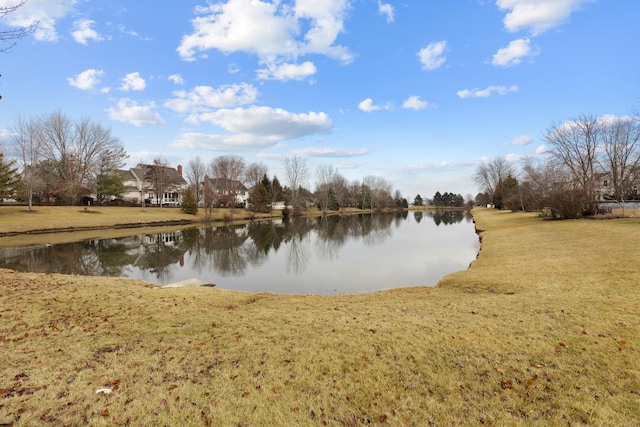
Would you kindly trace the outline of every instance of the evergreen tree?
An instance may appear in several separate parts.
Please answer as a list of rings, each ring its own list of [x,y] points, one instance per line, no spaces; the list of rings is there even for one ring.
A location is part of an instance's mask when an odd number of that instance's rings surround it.
[[[96,194],[99,205],[105,202],[107,197],[110,196],[121,197],[126,189],[120,172],[116,170],[104,175],[98,176],[96,182]]]
[[[4,154],[0,151],[0,198],[9,198],[15,196],[15,191],[19,181],[18,176],[17,169],[13,161],[9,162],[4,162]]]
[[[331,186],[328,192],[328,201],[327,208],[330,210],[336,211],[340,209],[339,203],[337,198],[336,193],[333,188]]]
[[[249,210],[256,212],[260,212],[269,213],[271,210],[271,196],[267,188],[264,184],[264,180],[255,185],[250,193],[248,203],[249,201]]]
[[[419,193],[417,194],[414,200],[414,206],[423,206],[423,200]]]
[[[184,193],[182,199],[181,210],[186,213],[195,215],[198,211],[198,202],[196,198],[195,194],[191,188],[187,188]]]

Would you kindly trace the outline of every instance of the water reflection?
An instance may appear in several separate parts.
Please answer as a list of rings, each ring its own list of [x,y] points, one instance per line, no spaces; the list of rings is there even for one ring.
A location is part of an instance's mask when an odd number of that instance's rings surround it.
[[[449,212],[426,212],[414,211],[412,216],[408,213],[295,218],[288,222],[265,222],[236,226],[196,228],[178,231],[37,247],[0,249],[0,267],[32,272],[135,277],[163,284],[194,277],[227,288],[291,293],[366,292],[394,286],[391,280],[399,286],[433,284],[445,274],[466,267],[475,256],[478,246],[470,216],[461,211]],[[433,268],[432,263],[444,270],[434,279],[426,277],[425,265],[429,265],[429,273]],[[467,225],[454,232],[455,227],[443,233],[443,226]],[[424,240],[431,240],[430,245],[437,253],[427,252]],[[432,218],[430,227],[423,221]],[[445,255],[459,260],[440,258]],[[410,265],[400,265],[405,259]],[[372,283],[379,278],[382,283]],[[345,290],[342,283],[349,284]]]

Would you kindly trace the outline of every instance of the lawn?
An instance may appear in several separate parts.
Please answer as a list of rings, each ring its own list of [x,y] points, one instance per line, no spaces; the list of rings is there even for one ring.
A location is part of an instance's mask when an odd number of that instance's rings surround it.
[[[142,281],[0,272],[0,353],[0,423],[19,425],[192,425],[196,426],[303,425],[606,425],[638,425],[640,421],[640,268],[639,219],[546,221],[533,214],[519,214],[475,208],[474,217],[482,239],[482,250],[469,269],[445,277],[437,287],[406,288],[364,295],[304,296],[242,293],[213,288],[160,289]]]

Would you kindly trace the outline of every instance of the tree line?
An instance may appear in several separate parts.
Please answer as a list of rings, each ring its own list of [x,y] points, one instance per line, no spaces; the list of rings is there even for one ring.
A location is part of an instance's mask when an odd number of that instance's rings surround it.
[[[432,199],[423,199],[420,194],[416,195],[413,204],[415,206],[422,206],[429,205],[437,207],[465,207],[465,199],[461,194],[457,194],[452,192],[446,192],[442,193],[438,190],[434,195]]]
[[[519,170],[503,157],[497,157],[478,166],[475,173],[475,179],[481,190],[474,200],[478,205],[492,204],[497,208],[516,210],[533,211],[549,208],[555,218],[574,218],[598,213],[602,201],[608,200],[620,203],[631,200],[640,200],[640,111],[635,110],[631,116],[620,117],[585,115],[563,122],[556,122],[548,127],[543,138],[548,148],[547,152],[538,159],[527,157],[521,161]]]
[[[128,156],[120,140],[107,128],[87,118],[74,121],[58,110],[52,113],[30,118],[18,117],[10,129],[14,160],[8,161],[5,153],[0,153],[0,197],[18,199],[32,208],[33,203],[54,200],[59,204],[72,205],[82,203],[83,198],[91,195],[99,205],[122,196],[125,191],[122,171]],[[349,181],[332,165],[320,165],[315,172],[315,186],[310,188],[312,177],[305,158],[289,157],[283,160],[283,176],[270,175],[266,165],[259,163],[247,163],[241,156],[223,154],[206,162],[199,157],[190,158],[184,169],[184,178],[190,186],[183,196],[190,205],[201,206],[208,210],[218,207],[237,207],[237,196],[245,185],[249,192],[248,208],[258,211],[269,210],[274,203],[280,202],[290,207],[294,214],[314,205],[324,211],[351,207],[378,210],[408,206],[407,201],[398,190],[393,191],[393,183],[382,177],[367,174],[362,181]],[[163,192],[175,190],[176,185],[166,173],[169,163],[160,156],[148,164],[137,165],[144,171],[149,187],[138,189],[156,193],[160,199]]]

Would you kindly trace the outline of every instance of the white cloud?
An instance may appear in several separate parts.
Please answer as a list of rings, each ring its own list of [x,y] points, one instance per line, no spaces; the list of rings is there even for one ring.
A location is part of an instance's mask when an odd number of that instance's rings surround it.
[[[331,120],[327,114],[314,112],[296,114],[281,109],[253,106],[248,108],[222,109],[213,112],[200,114],[195,117],[198,122],[207,122],[222,128],[229,133],[222,134],[185,133],[171,144],[176,147],[209,149],[216,151],[233,149],[252,150],[259,149],[275,145],[281,140],[298,138],[310,135],[330,132],[332,124]]]
[[[89,40],[97,41],[101,41],[104,39],[95,30],[90,27],[96,22],[88,19],[82,19],[74,21],[73,25],[74,30],[71,33],[71,34],[75,41],[79,43],[84,45],[88,45]]]
[[[390,23],[394,21],[394,10],[392,5],[383,3],[382,2],[381,0],[378,0],[378,3],[379,13],[385,15],[386,17],[387,22]]]
[[[393,108],[391,104],[380,105],[376,105],[374,104],[372,99],[371,98],[367,98],[359,103],[358,108],[362,111],[367,112],[371,112],[383,109],[387,110],[391,110]]]
[[[444,54],[446,47],[446,40],[431,43],[419,51],[417,55],[422,65],[422,69],[427,70],[434,70],[438,68],[443,65],[446,60]]]
[[[154,111],[155,105],[153,102],[149,102],[141,104],[135,101],[125,98],[118,100],[117,108],[111,108],[107,110],[109,114],[109,119],[132,124],[137,127],[148,125],[161,126],[166,124],[165,120],[156,112]]]
[[[67,79],[70,85],[79,89],[83,90],[92,91],[98,91],[98,86],[104,73],[103,70],[92,69],[88,69],[72,77]],[[99,90],[104,93],[108,92],[108,88],[103,88]]]
[[[249,134],[211,134],[187,132],[182,134],[175,140],[170,145],[177,148],[194,149],[217,151],[248,151],[264,149],[274,146],[279,140],[270,136],[262,137]]]
[[[181,85],[184,84],[184,80],[180,74],[178,73],[169,75],[167,79],[175,84]]]
[[[17,27],[28,27],[37,23],[37,28],[33,35],[36,40],[53,42],[58,40],[59,36],[56,30],[56,22],[72,12],[77,1],[75,0],[30,0],[13,12],[3,18],[8,26]],[[2,0],[0,6],[13,6],[18,2],[14,1]]]
[[[430,106],[430,104],[426,101],[422,101],[419,96],[411,96],[405,100],[402,106],[402,108],[406,109],[421,110],[426,108]]]
[[[196,53],[214,49],[227,53],[242,51],[257,55],[263,64],[282,64],[295,62],[298,57],[307,54],[322,54],[347,63],[353,59],[352,55],[346,47],[334,44],[338,35],[344,31],[343,24],[349,4],[347,0],[297,0],[294,5],[257,0],[229,0],[225,3],[218,3],[195,9],[200,15],[192,20],[193,32],[184,36],[177,50],[182,58],[189,61],[195,60]]]
[[[337,164],[336,167],[340,170],[358,169],[366,165],[366,163],[364,162],[346,161],[342,161]]]
[[[534,138],[530,135],[520,135],[507,142],[506,142],[502,145],[511,145],[522,146],[527,145],[533,142]]]
[[[332,123],[327,114],[314,112],[295,114],[279,108],[252,106],[247,108],[221,109],[214,112],[199,114],[198,119],[202,122],[208,122],[222,127],[230,132],[257,135],[267,135],[274,136],[280,139],[292,139],[312,134],[325,133],[329,131]]]
[[[174,98],[164,103],[164,106],[177,112],[185,113],[206,112],[216,108],[225,108],[232,107],[254,103],[257,99],[258,95],[258,90],[252,85],[245,83],[240,84],[226,85],[215,88],[208,86],[196,86],[191,92],[183,91],[177,91],[173,92]]]
[[[369,154],[371,150],[367,149],[339,149],[327,147],[308,147],[310,148],[296,149],[291,150],[292,154],[299,155],[305,157],[317,157],[340,158],[360,157]]]
[[[535,154],[540,155],[545,155],[551,153],[552,150],[547,146],[543,144],[544,145],[540,145],[535,151]]]
[[[489,86],[484,89],[467,89],[461,90],[457,92],[457,96],[461,98],[469,98],[476,97],[485,98],[490,96],[494,93],[501,95],[506,95],[507,93],[514,92],[518,90],[518,86],[512,86],[508,87],[504,86]]]
[[[313,62],[307,61],[302,64],[282,64],[276,65],[268,63],[267,68],[257,70],[257,77],[261,80],[278,80],[282,81],[291,80],[302,80],[316,73],[317,70]]]
[[[496,3],[499,9],[508,11],[503,21],[505,28],[509,31],[514,32],[525,29],[529,29],[533,35],[538,35],[567,21],[572,13],[580,9],[582,5],[595,1],[593,0],[497,0]]]
[[[134,72],[125,75],[122,79],[122,83],[118,90],[125,91],[143,91],[146,87],[146,83],[145,79],[141,77],[139,72]]]
[[[514,65],[521,63],[523,57],[530,57],[538,55],[540,51],[531,49],[530,39],[519,39],[511,41],[507,47],[499,49],[497,53],[493,57],[492,64],[496,66],[508,67]]]

